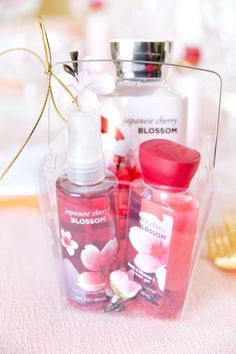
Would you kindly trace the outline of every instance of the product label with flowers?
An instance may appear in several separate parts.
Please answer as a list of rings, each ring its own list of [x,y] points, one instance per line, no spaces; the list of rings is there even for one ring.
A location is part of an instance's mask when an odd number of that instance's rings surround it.
[[[165,289],[167,269],[173,226],[173,220],[172,216],[163,214],[159,215],[155,215],[156,204],[150,201],[145,201],[145,208],[141,209],[139,216],[139,221],[135,223],[137,224],[130,227],[128,235],[129,243],[129,248],[127,254],[127,267],[133,271],[135,276],[142,288],[140,291],[140,295],[152,303],[156,303],[162,295]]]
[[[108,134],[103,134],[103,144],[109,168],[113,163],[113,155],[118,156],[125,157],[125,162],[126,166],[134,166],[139,165],[138,158],[138,148],[141,143],[147,140],[156,138],[167,139],[184,142],[186,137],[186,101],[177,99],[174,95],[169,97],[147,95],[141,96],[139,89],[137,98],[135,93],[122,97],[122,91],[119,96],[116,92],[113,96],[101,98],[102,106],[102,114],[108,121],[108,128],[103,130]]]
[[[118,267],[119,251],[119,242],[116,222],[116,218],[110,206],[109,198],[103,197],[96,198],[91,200],[80,198],[78,203],[78,198],[64,195],[58,191],[58,205],[60,216],[60,240],[64,266],[67,294],[70,299],[79,303],[85,304],[87,303],[91,304],[105,301],[107,298],[106,292],[109,287],[109,279],[110,273]]]
[[[62,253],[64,274],[67,295],[70,300],[83,305],[98,305],[106,311],[110,311],[114,310],[119,311],[124,309],[124,302],[134,297],[141,290],[141,286],[133,280],[135,273],[131,270],[126,272],[122,267],[122,258],[123,254],[118,232],[118,224],[117,216],[114,212],[110,203],[109,198],[103,196],[98,198],[89,200],[81,198],[78,204],[78,198],[70,196],[66,196],[57,190],[58,209],[60,216],[60,241]]]

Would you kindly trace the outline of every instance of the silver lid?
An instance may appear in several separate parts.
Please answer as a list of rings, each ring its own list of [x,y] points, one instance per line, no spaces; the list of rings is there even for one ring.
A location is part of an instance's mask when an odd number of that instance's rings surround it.
[[[170,61],[172,52],[173,42],[169,41],[144,41],[125,39],[120,40],[110,40],[111,50],[111,55],[113,60],[132,60],[132,62],[116,62],[117,77],[125,79],[140,78],[162,78],[165,71],[163,66],[159,64],[148,64],[149,61],[166,62],[168,63]],[[135,59],[137,61],[146,61],[146,64],[141,64],[135,63]]]

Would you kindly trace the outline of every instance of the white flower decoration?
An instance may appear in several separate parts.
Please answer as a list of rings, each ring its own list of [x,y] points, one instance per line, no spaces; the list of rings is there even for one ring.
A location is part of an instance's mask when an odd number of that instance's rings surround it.
[[[71,92],[77,99],[78,103],[82,106],[97,107],[99,106],[99,102],[96,95],[103,95],[110,94],[115,88],[115,81],[113,77],[109,74],[103,73],[105,74],[99,73],[101,69],[99,63],[95,62],[84,62],[79,64],[80,70],[77,75],[73,76],[67,73],[61,73],[57,75],[62,82],[66,85]],[[70,97],[56,80],[52,78],[52,88],[55,99],[58,106],[61,109],[68,107],[72,102]],[[83,59],[89,59],[88,57]]]
[[[64,231],[63,227],[62,229],[61,227],[61,243],[66,249],[69,255],[72,256],[75,254],[75,250],[78,249],[78,243],[72,239],[71,233],[68,231]]]
[[[117,301],[117,300],[121,298],[124,299],[129,299],[135,296],[141,289],[141,285],[133,280],[134,275],[134,271],[132,270],[126,272],[122,270],[114,270],[110,275],[110,282],[111,288],[113,291],[115,295],[112,300],[113,303]]]

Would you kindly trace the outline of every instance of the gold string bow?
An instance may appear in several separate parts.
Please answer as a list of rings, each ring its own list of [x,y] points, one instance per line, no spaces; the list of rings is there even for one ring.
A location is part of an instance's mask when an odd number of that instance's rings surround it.
[[[48,101],[49,96],[50,97],[53,105],[57,114],[63,121],[67,120],[60,112],[55,101],[51,85],[51,81],[52,77],[56,80],[67,93],[71,98],[73,103],[74,103],[78,110],[80,109],[79,105],[76,99],[68,88],[58,77],[53,71],[52,68],[53,67],[52,60],[50,45],[48,39],[48,38],[44,24],[43,17],[38,17],[41,33],[42,39],[45,57],[45,62],[41,57],[41,56],[31,49],[19,47],[20,48],[13,48],[0,52],[0,57],[8,53],[16,51],[22,51],[27,52],[34,57],[40,62],[44,69],[45,75],[47,75],[47,87],[45,97],[44,96],[42,107],[33,127],[29,133],[27,137],[14,156],[7,165],[4,169],[0,176],[0,181],[5,176],[20,154],[30,139],[37,127],[41,119]]]

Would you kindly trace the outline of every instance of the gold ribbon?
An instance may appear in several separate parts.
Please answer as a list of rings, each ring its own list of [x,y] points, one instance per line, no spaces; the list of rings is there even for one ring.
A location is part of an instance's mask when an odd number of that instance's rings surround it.
[[[45,75],[47,75],[47,87],[46,92],[40,112],[38,115],[34,125],[27,137],[23,143],[0,175],[0,181],[5,176],[20,154],[29,141],[37,127],[42,117],[49,98],[50,97],[55,110],[58,115],[63,121],[68,121],[60,112],[55,101],[51,84],[51,80],[53,77],[72,99],[72,103],[74,103],[78,110],[80,109],[79,105],[76,99],[68,88],[58,77],[53,71],[52,57],[51,52],[50,46],[47,34],[44,24],[43,17],[38,17],[41,33],[42,39],[45,57],[44,61],[41,56],[34,51],[30,49],[26,48],[13,48],[0,52],[0,57],[8,53],[16,51],[23,51],[28,53],[36,58],[40,63],[43,66]]]

